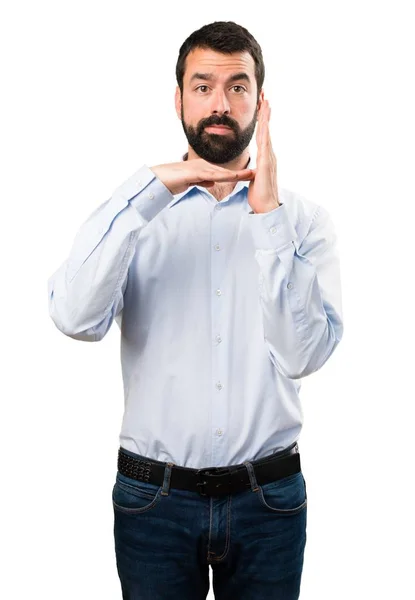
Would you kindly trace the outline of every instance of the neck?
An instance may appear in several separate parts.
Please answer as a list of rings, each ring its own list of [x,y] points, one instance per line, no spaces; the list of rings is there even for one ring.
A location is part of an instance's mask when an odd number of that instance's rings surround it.
[[[241,170],[246,168],[248,163],[250,159],[249,149],[248,148],[243,151],[244,152],[233,160],[229,162],[218,165],[219,166],[231,170]],[[191,160],[195,159],[200,158],[189,145],[188,152],[183,156],[183,160]]]

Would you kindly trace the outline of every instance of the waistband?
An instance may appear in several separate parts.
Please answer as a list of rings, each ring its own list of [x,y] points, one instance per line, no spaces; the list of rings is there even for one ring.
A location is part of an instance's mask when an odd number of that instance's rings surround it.
[[[295,473],[301,470],[300,457],[297,440],[285,449],[255,460],[233,465],[221,467],[192,468],[179,466],[171,462],[163,462],[140,455],[120,447],[118,453],[117,467],[119,472],[125,476],[133,479],[159,485],[163,484],[166,466],[171,468],[170,486],[173,488],[199,492],[202,495],[224,495],[246,490],[251,484],[246,463],[249,462],[253,467],[258,485],[261,485]]]

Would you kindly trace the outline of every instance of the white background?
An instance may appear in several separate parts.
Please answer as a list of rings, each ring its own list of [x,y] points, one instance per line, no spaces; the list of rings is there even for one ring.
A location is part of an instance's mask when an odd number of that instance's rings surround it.
[[[336,600],[415,597],[414,581],[413,408],[415,397],[412,381],[414,353],[413,296],[414,110],[413,22],[409,2],[275,1],[267,6],[258,2],[153,2],[72,0],[66,1],[15,2],[1,13],[1,216],[3,393],[0,437],[2,468],[1,520],[2,570],[0,597],[9,600],[37,597],[47,600],[119,599],[121,594],[114,556],[111,499],[123,406],[118,327],[115,323],[102,343],[90,344],[67,338],[55,328],[48,314],[47,279],[65,259],[78,229],[91,212],[144,163],[151,165],[180,160],[188,145],[174,109],[175,67],[180,44],[196,29],[212,21],[232,20],[248,28],[262,46],[266,69],[264,89],[272,108],[271,135],[278,162],[278,183],[323,205],[331,214],[338,233],[342,272],[345,332],[343,340],[323,369],[303,380],[301,392],[305,421],[299,444],[309,500],[307,542],[300,599]]]

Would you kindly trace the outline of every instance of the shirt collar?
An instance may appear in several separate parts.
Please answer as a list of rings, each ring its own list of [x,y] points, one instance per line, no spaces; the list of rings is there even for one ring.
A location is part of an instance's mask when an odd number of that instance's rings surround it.
[[[169,209],[170,208],[179,202],[183,198],[188,194],[195,188],[205,192],[209,189],[198,185],[192,185],[183,192],[174,195],[174,198],[169,205]],[[248,187],[250,182],[249,180],[245,181],[238,181],[236,185],[232,191],[232,195],[238,192],[245,187]],[[246,168],[255,169],[255,161],[250,153],[250,158]],[[181,157],[181,161],[187,160],[188,152]]]

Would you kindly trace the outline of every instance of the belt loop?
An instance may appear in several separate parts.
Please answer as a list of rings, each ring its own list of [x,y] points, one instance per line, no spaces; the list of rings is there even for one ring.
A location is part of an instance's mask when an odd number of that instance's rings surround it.
[[[169,495],[170,482],[171,478],[172,468],[175,464],[171,462],[167,462],[165,467],[163,485],[162,483],[162,488],[161,495],[165,496]]]
[[[256,478],[254,470],[252,463],[248,461],[244,461],[243,463],[246,467],[247,468],[250,481],[251,485],[251,489],[254,493],[255,492],[259,491],[259,487]]]

